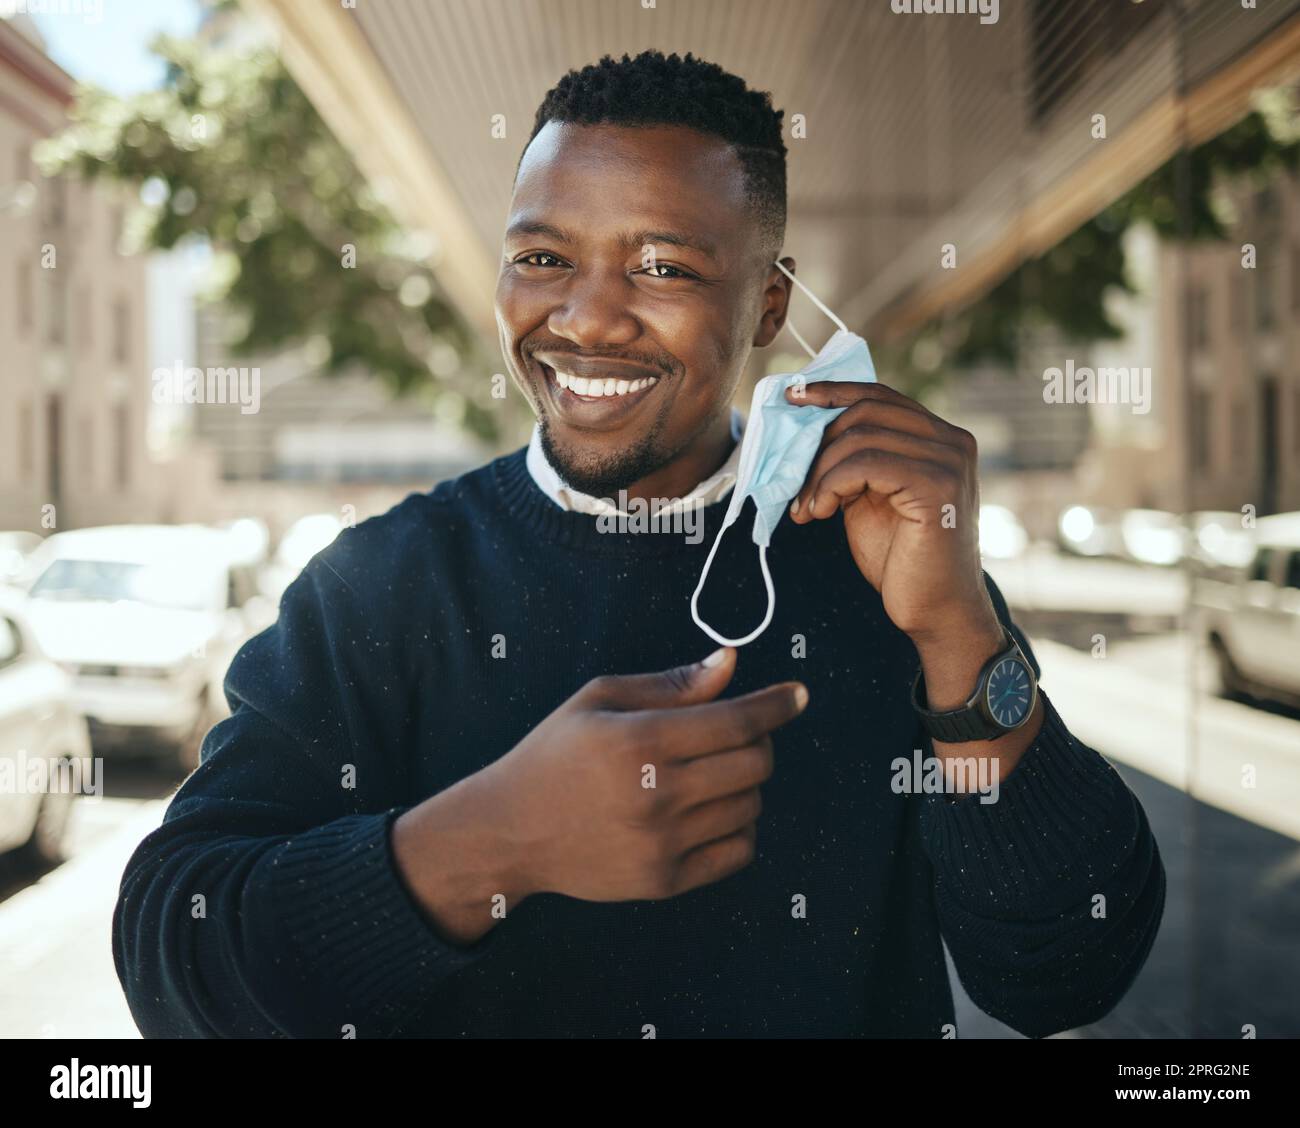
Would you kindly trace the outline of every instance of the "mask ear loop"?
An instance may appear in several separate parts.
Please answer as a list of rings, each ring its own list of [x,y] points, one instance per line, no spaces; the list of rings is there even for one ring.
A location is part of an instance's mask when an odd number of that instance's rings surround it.
[[[767,544],[759,545],[760,563],[767,594],[767,611],[762,623],[754,630],[742,638],[732,639],[721,635],[702,620],[698,612],[698,599],[725,531],[735,520],[724,522],[711,548],[691,599],[691,611],[694,622],[713,640],[723,646],[739,647],[747,644],[762,634],[770,623],[773,616],[775,604],[775,593],[767,562]]]
[[[848,332],[847,325],[838,317],[799,279],[778,261],[773,263],[784,273],[814,302],[816,306],[832,320],[841,331]],[[785,326],[810,356],[815,359],[818,354],[807,342],[787,318]]]
[[[759,544],[760,564],[767,596],[767,611],[760,625],[748,634],[738,639],[727,638],[716,631],[703,621],[698,612],[698,601],[722,538],[726,530],[736,520],[735,515],[724,522],[711,548],[691,599],[691,611],[694,622],[712,639],[720,645],[738,647],[748,644],[765,631],[772,619],[775,607],[775,592],[767,561],[767,544]],[[792,280],[837,326],[841,331],[848,332],[847,326],[800,280],[779,262],[774,262],[776,266]],[[802,347],[815,359],[818,355],[797,331],[791,322],[787,319],[786,326]]]

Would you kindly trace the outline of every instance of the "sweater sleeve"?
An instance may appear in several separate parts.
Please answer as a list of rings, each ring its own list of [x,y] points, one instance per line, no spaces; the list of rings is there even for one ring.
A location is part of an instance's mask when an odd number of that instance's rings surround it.
[[[922,796],[922,833],[935,875],[935,897],[942,930],[961,981],[975,1005],[1028,1037],[1041,1037],[1094,1022],[1110,1011],[1128,990],[1148,956],[1162,917],[1166,888],[1165,872],[1153,833],[1140,803],[1106,759],[1074,737],[1042,690],[1045,715],[1040,733],[1002,784],[995,802],[982,804],[980,795]],[[1013,624],[1001,592],[987,579],[999,616],[1010,627],[1037,674],[1040,668],[1023,633]]]
[[[380,1037],[395,1033],[446,977],[492,947],[495,929],[470,948],[453,944],[436,933],[403,883],[393,857],[389,830],[400,812],[401,709],[393,677],[381,676],[384,641],[368,632],[354,589],[345,576],[346,552],[325,550],[284,593],[278,622],[245,644],[231,664],[224,686],[233,713],[207,733],[199,766],[175,795],[160,827],[145,838],[128,861],[115,907],[112,938],[116,969],[134,1019],[145,1036]]]

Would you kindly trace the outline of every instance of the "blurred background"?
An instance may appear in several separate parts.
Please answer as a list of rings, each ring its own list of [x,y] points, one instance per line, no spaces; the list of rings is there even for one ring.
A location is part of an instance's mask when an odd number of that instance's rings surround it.
[[[1034,643],[1047,689],[1075,732],[1117,766],[1149,812],[1170,877],[1163,929],[1136,986],[1108,1018],[1064,1037],[1300,1036],[1300,111],[1300,0],[1024,0],[926,13],[901,0],[287,0],[0,0],[0,851],[0,1037],[137,1036],[113,972],[108,926],[122,866],[191,767],[202,735],[225,708],[220,682],[234,649],[273,620],[282,588],[340,530],[526,441],[532,414],[503,375],[492,310],[499,244],[516,162],[542,96],[567,69],[646,48],[695,53],[741,75],[786,111],[790,193],[787,249],[810,287],[871,343],[880,376],[980,439],[984,561]],[[788,335],[754,358],[748,381],[804,363]],[[972,1008],[954,978],[960,1037],[1016,1036]],[[90,796],[36,781],[32,761],[83,771]],[[830,325],[798,294],[791,319],[816,344]]]

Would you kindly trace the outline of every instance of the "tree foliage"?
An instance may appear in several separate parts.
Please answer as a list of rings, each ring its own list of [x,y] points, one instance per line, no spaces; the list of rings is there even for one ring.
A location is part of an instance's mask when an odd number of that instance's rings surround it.
[[[241,329],[229,347],[242,355],[311,342],[310,355],[328,375],[357,369],[383,379],[398,395],[417,389],[451,399],[449,415],[485,439],[495,435],[496,415],[485,401],[484,381],[469,379],[476,340],[446,300],[424,262],[430,247],[400,229],[272,50],[217,49],[207,43],[163,38],[152,47],[168,64],[163,87],[124,99],[93,87],[81,87],[67,129],[37,150],[46,173],[69,171],[90,180],[103,178],[140,188],[145,214],[143,247],[164,250],[199,237],[215,250],[216,292]]]
[[[1294,173],[1300,165],[1300,141],[1292,98],[1287,91],[1277,90],[1261,93],[1257,109],[1222,134],[1170,160],[1044,254],[1026,261],[968,309],[932,321],[905,341],[881,350],[888,367],[912,394],[920,394],[941,380],[943,370],[990,362],[1014,368],[1023,333],[1044,330],[1072,342],[1111,340],[1123,335],[1106,310],[1109,293],[1135,293],[1127,268],[1123,237],[1132,225],[1147,223],[1165,240],[1202,242],[1228,239],[1233,219],[1218,188],[1228,180],[1245,178],[1262,187],[1281,171]],[[1185,216],[1180,208],[1180,194],[1185,192]]]

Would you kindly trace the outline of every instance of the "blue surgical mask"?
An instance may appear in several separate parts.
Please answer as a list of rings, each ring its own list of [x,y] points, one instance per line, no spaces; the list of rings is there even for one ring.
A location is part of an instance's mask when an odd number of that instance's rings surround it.
[[[755,388],[742,440],[736,481],[725,518],[707,558],[691,601],[691,613],[696,624],[720,645],[742,646],[756,639],[770,624],[775,608],[775,594],[767,562],[767,548],[782,515],[803,485],[827,425],[847,408],[827,408],[788,402],[785,393],[789,386],[824,381],[875,382],[875,370],[866,340],[851,331],[799,280],[778,261],[777,265],[839,328],[816,353],[787,321],[787,326],[812,359],[800,372],[770,375],[760,380]],[[697,603],[722,537],[739,516],[748,497],[752,497],[756,508],[752,538],[757,547],[768,600],[765,618],[751,633],[738,639],[725,638],[700,619]]]

